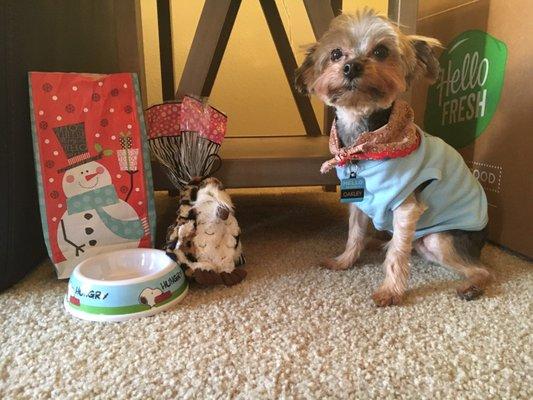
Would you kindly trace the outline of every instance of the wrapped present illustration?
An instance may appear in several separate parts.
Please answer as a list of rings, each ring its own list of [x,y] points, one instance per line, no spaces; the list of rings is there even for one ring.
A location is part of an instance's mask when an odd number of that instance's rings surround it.
[[[126,202],[129,198],[133,189],[134,179],[134,174],[138,172],[137,164],[138,160],[139,150],[138,148],[132,148],[133,142],[131,135],[131,132],[124,133],[120,132],[119,141],[122,148],[123,149],[117,150],[117,154],[119,163],[120,170],[126,172],[130,177],[130,187],[126,196],[125,200]]]

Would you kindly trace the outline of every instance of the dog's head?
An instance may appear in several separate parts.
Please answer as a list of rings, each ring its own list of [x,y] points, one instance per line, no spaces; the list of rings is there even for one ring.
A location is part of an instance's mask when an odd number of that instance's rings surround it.
[[[433,52],[433,48],[440,45],[439,40],[415,35],[408,36],[402,33],[397,26],[385,17],[377,15],[374,11],[366,9],[354,15],[340,15],[333,20],[328,30],[319,41],[308,49],[304,63],[296,70],[295,85],[299,91],[306,94],[315,94],[328,105],[368,112],[389,107],[398,96],[407,89],[412,80],[418,77],[424,77],[433,82],[438,78],[439,64]]]

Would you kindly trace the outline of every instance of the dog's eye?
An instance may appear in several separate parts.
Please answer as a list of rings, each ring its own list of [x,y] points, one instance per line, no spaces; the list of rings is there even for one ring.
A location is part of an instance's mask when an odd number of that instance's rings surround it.
[[[389,49],[383,45],[378,45],[373,51],[373,55],[379,60],[384,60],[389,54]]]
[[[332,50],[331,55],[331,59],[332,61],[336,61],[340,59],[343,55],[342,50],[337,48],[337,49]]]

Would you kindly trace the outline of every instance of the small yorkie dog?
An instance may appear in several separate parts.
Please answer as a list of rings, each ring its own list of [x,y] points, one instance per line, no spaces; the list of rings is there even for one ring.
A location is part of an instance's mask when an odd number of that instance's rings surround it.
[[[372,297],[378,307],[399,304],[406,293],[412,247],[426,259],[448,267],[464,276],[465,280],[457,289],[458,296],[469,301],[480,296],[492,276],[478,258],[486,239],[487,203],[485,193],[458,153],[439,138],[424,133],[413,121],[413,110],[400,97],[414,79],[421,77],[435,82],[441,69],[432,49],[441,45],[436,39],[402,33],[394,23],[367,9],[354,15],[342,15],[335,18],[322,38],[308,49],[304,63],[296,70],[295,85],[300,92],[317,96],[328,105],[336,108],[336,117],[330,137],[330,150],[335,157],[321,165],[322,173],[335,168],[341,183],[341,202],[350,202],[349,232],[345,251],[337,257],[324,262],[324,266],[337,270],[347,269],[355,263],[364,247],[368,221],[372,220],[377,230],[392,232],[384,263],[385,280]]]

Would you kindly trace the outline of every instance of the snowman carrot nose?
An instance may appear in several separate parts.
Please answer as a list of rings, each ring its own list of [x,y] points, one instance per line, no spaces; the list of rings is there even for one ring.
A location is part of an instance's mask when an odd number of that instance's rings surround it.
[[[92,174],[86,175],[85,177],[86,181],[88,181],[92,179],[94,177],[98,175],[98,173],[94,173]]]

